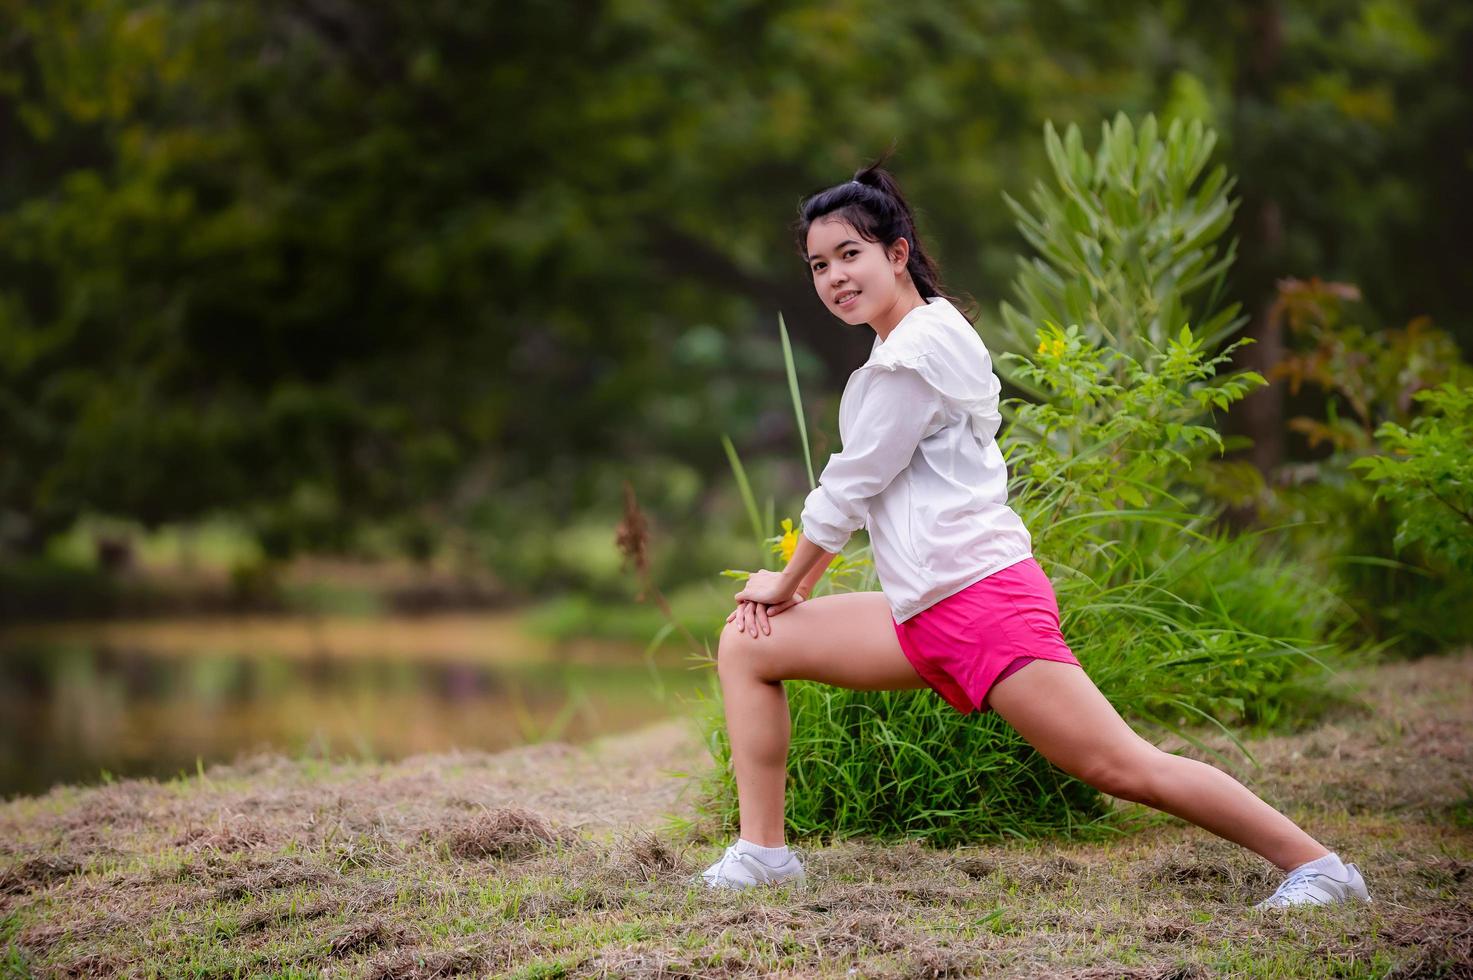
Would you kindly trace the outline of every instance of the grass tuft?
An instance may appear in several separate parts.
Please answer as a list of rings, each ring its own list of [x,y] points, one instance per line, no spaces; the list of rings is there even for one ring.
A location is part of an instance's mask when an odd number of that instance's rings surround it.
[[[79,864],[69,856],[62,854],[32,857],[13,864],[0,874],[0,895],[23,894],[43,888],[52,882],[76,873],[80,868]]]
[[[554,828],[540,815],[521,808],[511,807],[489,810],[457,822],[444,832],[443,838],[453,856],[470,859],[491,858],[513,860],[533,856],[554,845],[572,842],[575,838],[563,831]]]

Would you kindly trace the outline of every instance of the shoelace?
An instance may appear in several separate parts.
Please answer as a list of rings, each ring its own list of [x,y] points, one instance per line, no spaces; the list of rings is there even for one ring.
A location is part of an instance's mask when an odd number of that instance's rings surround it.
[[[1331,877],[1320,872],[1314,871],[1301,871],[1293,874],[1283,883],[1269,899],[1270,904],[1279,899],[1293,900],[1303,897],[1312,898],[1316,903],[1320,903],[1320,897],[1314,893],[1312,888],[1313,880],[1322,877]]]
[[[725,872],[729,862],[733,862],[748,867],[749,872],[753,870],[745,862],[751,857],[736,850],[734,846],[730,846],[726,850],[716,868],[707,874],[718,881],[725,878]],[[759,876],[753,871],[753,878],[759,880]]]

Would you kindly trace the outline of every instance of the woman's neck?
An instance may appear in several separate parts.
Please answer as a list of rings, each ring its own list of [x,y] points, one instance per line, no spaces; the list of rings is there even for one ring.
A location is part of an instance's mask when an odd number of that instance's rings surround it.
[[[871,325],[883,343],[903,318],[913,310],[926,305],[926,301],[921,296],[913,284],[908,284],[906,289],[901,291],[894,304],[882,314],[871,321]]]

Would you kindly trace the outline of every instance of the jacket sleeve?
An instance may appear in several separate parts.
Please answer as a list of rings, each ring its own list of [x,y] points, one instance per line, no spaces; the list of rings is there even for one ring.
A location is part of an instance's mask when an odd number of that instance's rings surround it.
[[[855,530],[866,524],[870,500],[886,488],[910,463],[923,437],[944,417],[943,398],[914,368],[899,366],[892,369],[869,369],[864,383],[850,393],[861,399],[841,451],[831,456],[820,477],[818,486],[806,497],[800,520],[802,533],[826,552],[839,553]]]

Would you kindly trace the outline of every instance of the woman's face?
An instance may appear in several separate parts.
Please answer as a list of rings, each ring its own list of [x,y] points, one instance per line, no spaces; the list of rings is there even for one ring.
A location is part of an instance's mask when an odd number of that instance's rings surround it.
[[[815,290],[830,311],[850,325],[867,323],[880,313],[893,307],[898,297],[901,279],[905,269],[908,246],[903,239],[897,241],[888,254],[880,243],[865,240],[847,220],[835,217],[823,217],[812,223],[807,234],[808,262]]]

